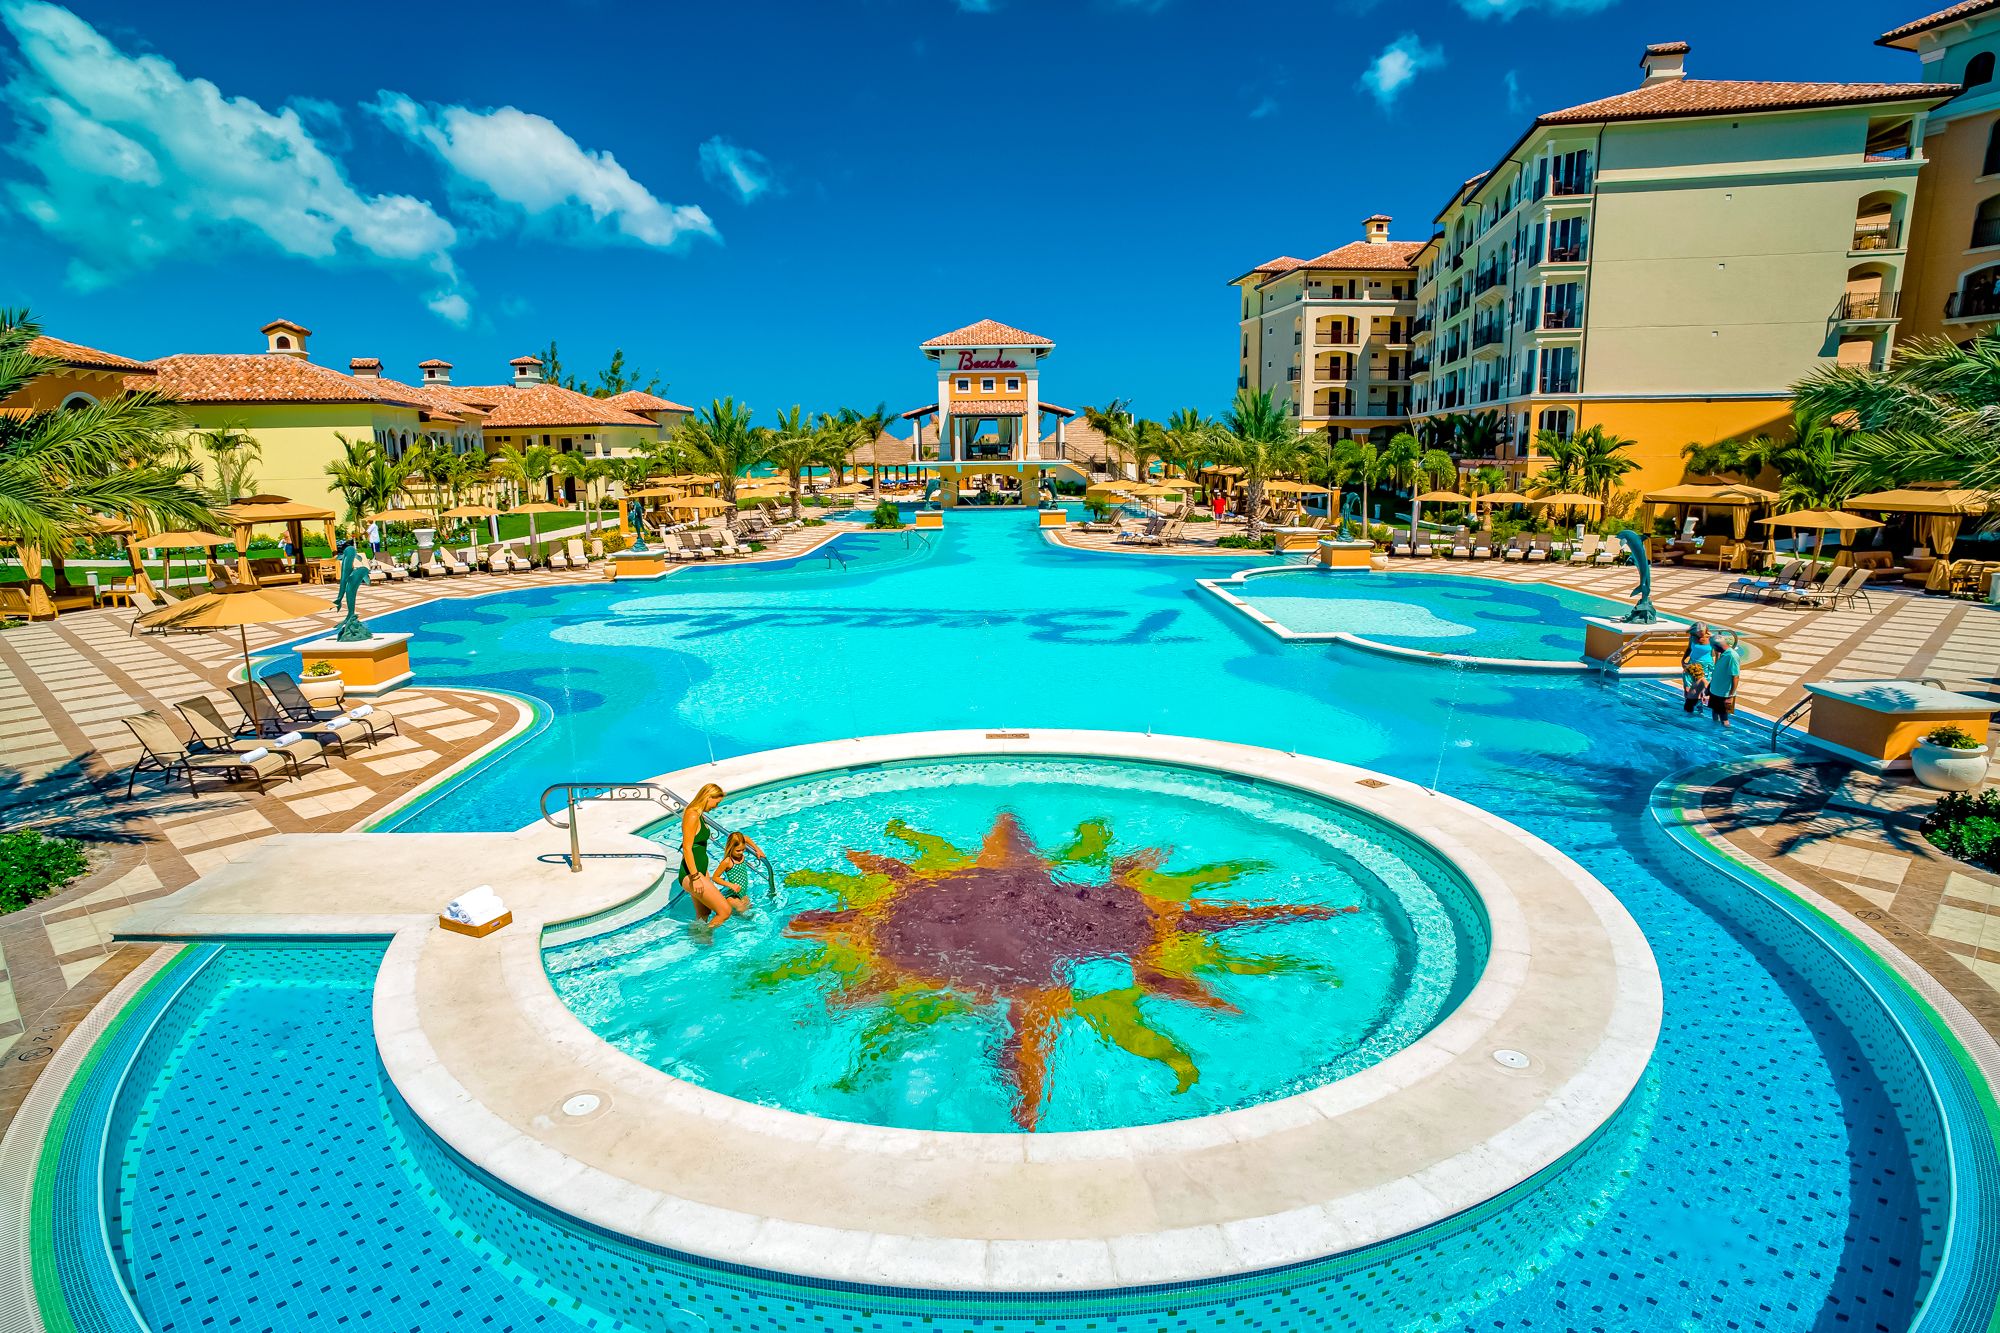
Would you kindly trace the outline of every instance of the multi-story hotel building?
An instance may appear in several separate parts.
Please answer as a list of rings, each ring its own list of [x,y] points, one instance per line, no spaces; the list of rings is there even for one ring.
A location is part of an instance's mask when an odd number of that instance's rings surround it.
[[[1872,240],[1886,251],[1908,254],[1899,337],[1943,335],[1962,343],[2000,321],[2000,82],[1995,79],[1996,55],[2000,55],[2000,0],[1971,0],[1898,27],[1877,39],[1880,45],[1914,52],[1921,62],[1923,80],[1951,98],[1926,115],[1922,167],[1917,183],[1914,214],[1905,237],[1892,230]]]
[[[1368,240],[1307,261],[1276,259],[1234,281],[1242,292],[1241,384],[1289,392],[1306,426],[1344,432],[1450,413],[1493,413],[1504,434],[1498,461],[1517,477],[1538,468],[1532,441],[1540,429],[1566,434],[1593,424],[1636,441],[1633,488],[1681,480],[1683,446],[1778,428],[1787,419],[1791,384],[1829,361],[1880,362],[1894,336],[1905,252],[1890,244],[1907,222],[1922,160],[1922,114],[1952,92],[1933,84],[1724,82],[1686,77],[1686,43],[1648,47],[1638,89],[1537,117],[1493,167],[1459,187],[1437,218],[1437,235],[1425,245],[1389,243],[1385,219],[1370,219]]]
[[[1364,220],[1364,238],[1306,260],[1281,255],[1232,280],[1241,293],[1239,387],[1267,391],[1288,403],[1304,429],[1325,431],[1333,438],[1387,434],[1405,426],[1411,414],[1411,381],[1418,358],[1412,341],[1422,319],[1417,304],[1418,276],[1414,260],[1422,244],[1389,240],[1390,218],[1379,214]]]

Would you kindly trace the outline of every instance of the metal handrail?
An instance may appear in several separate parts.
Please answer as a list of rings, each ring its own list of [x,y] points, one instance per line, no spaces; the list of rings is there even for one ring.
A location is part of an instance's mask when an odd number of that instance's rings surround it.
[[[1807,693],[1777,718],[1773,722],[1770,739],[1771,748],[1775,750],[1783,733],[1792,729],[1797,719],[1810,709],[1815,696]]]
[[[615,855],[582,852],[577,817],[577,805],[584,800],[645,801],[659,805],[669,816],[681,814],[687,809],[688,801],[667,787],[651,782],[608,783],[558,783],[545,788],[539,801],[543,821],[569,833],[570,848],[566,859],[573,873],[580,873],[585,855]],[[769,861],[759,849],[747,849],[742,865],[746,879],[761,874],[767,895],[775,892],[775,873]],[[725,843],[731,832],[705,813],[700,817],[712,836],[720,835]],[[557,811],[550,810],[550,797],[562,792],[564,805]]]

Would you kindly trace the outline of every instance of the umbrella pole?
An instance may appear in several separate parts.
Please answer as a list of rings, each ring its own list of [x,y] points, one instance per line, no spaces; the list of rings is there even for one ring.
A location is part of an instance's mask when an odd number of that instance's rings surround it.
[[[239,624],[239,635],[243,657],[247,697],[249,704],[249,714],[253,729],[253,736],[261,736],[261,721],[258,715],[258,692],[250,672],[250,658],[247,643],[247,627]]]

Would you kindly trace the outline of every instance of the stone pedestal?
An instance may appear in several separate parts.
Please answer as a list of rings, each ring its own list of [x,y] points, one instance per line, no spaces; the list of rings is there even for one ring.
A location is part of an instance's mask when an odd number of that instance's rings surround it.
[[[1045,529],[1066,527],[1068,520],[1067,512],[1060,510],[1040,510],[1039,515],[1040,527]]]
[[[1987,700],[1908,680],[1855,680],[1809,684],[1804,687],[1813,698],[1808,725],[1808,737],[1815,745],[1874,769],[1906,768],[1919,741],[1937,727],[1954,723],[1982,744],[1986,742],[1995,705]]]
[[[645,551],[628,550],[615,553],[609,557],[609,576],[615,580],[645,580],[664,576],[670,563],[664,552],[650,549]]]
[[[1600,617],[1583,617],[1586,627],[1584,658],[1591,664],[1637,674],[1659,675],[1678,674],[1687,639],[1686,625],[1665,621],[1649,625],[1641,625]]]
[[[1322,539],[1317,542],[1317,563],[1323,568],[1334,570],[1371,570],[1375,549],[1372,542],[1348,540]]]
[[[331,638],[312,641],[298,647],[302,662],[308,669],[318,662],[328,662],[340,677],[345,696],[366,698],[382,694],[406,683],[413,678],[406,647],[411,635],[407,633],[374,634],[366,640],[344,642]]]
[[[943,528],[943,514],[938,511],[920,511],[914,515],[913,528],[920,530],[936,530]]]

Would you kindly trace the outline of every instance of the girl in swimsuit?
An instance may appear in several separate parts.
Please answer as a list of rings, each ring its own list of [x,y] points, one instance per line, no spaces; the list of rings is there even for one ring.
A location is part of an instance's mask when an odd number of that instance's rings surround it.
[[[684,809],[682,817],[682,866],[678,878],[683,889],[695,903],[698,922],[719,922],[748,907],[747,897],[722,880],[725,874],[743,861],[749,851],[762,852],[754,842],[738,831],[729,834],[721,862],[710,872],[708,857],[710,828],[704,816],[719,805],[725,794],[719,785],[711,783],[702,787]]]

